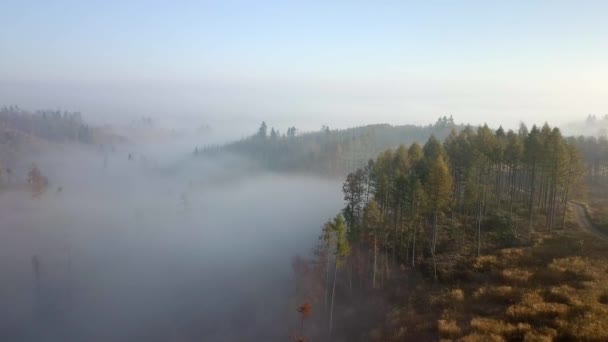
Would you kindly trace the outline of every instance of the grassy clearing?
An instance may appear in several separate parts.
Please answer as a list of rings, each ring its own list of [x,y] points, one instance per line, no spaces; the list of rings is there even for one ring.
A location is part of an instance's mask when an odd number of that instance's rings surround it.
[[[608,256],[608,244],[578,229],[571,221],[566,229],[544,234],[535,234],[529,245],[524,247],[496,249],[491,254],[466,259],[449,274],[445,274],[442,285],[427,283],[419,286],[409,296],[397,315],[393,315],[391,325],[383,327],[382,341],[396,341],[426,336],[430,339],[472,341],[541,341],[564,340],[608,340]],[[391,333],[398,330],[399,335]]]

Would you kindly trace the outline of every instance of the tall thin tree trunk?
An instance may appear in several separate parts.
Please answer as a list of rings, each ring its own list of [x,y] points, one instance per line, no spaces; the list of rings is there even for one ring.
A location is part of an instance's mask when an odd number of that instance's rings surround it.
[[[413,234],[412,251],[411,264],[413,269],[415,266],[415,262],[416,258],[415,254],[416,250],[416,241],[417,225],[418,224],[414,223],[413,230]]]
[[[516,176],[515,165],[512,165],[511,167],[509,179],[510,184],[509,185],[509,224],[515,238],[517,238],[517,230],[514,223],[513,218],[513,206],[515,194],[514,193],[516,190],[515,185],[516,187]]]
[[[353,292],[353,284],[352,279],[353,275],[353,267],[352,262],[349,262],[349,287],[350,295],[352,298]]]
[[[482,205],[482,200],[481,198],[478,204],[477,217],[477,223],[476,221],[477,227],[477,256],[479,257],[481,253],[481,225]]]
[[[533,232],[533,222],[534,208],[535,186],[536,161],[535,158],[532,165],[532,166],[531,185],[531,190],[529,204],[529,228],[530,232]]]
[[[329,247],[327,250],[327,258],[326,273],[326,277],[325,296],[325,310],[327,310],[329,294],[329,286],[330,264],[330,260]]]
[[[436,256],[435,251],[436,253],[436,248],[437,228],[437,210],[434,211],[433,220],[433,225],[432,240],[431,251],[433,263],[434,279],[436,282],[437,280],[437,273]]]
[[[572,156],[571,156],[569,164],[569,170],[565,188],[565,192],[563,204],[562,224],[562,228],[565,228],[566,217],[566,213],[568,202],[569,190],[571,177],[572,175],[571,166],[572,160]]]
[[[377,263],[377,237],[375,233],[374,236],[374,243],[373,248],[374,252],[373,261],[373,269],[372,284],[372,288],[376,289],[376,283]]]
[[[389,264],[388,259],[389,261],[388,255],[388,251],[386,251],[385,254],[385,264],[386,280],[388,280],[390,276]]]
[[[334,276],[332,290],[331,304],[330,308],[329,327],[329,337],[331,341],[333,323],[333,311],[335,299],[335,291],[337,274],[338,264],[338,257],[336,257],[335,260]]]

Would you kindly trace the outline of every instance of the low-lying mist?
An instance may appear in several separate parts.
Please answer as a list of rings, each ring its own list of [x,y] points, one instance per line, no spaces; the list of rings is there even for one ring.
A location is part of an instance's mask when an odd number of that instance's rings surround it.
[[[289,300],[294,288],[290,259],[297,254],[308,254],[321,225],[339,209],[342,203],[339,182],[333,180],[255,172],[237,158],[216,159],[192,158],[182,149],[156,156],[148,151],[146,155],[123,148],[111,149],[66,147],[63,151],[35,160],[50,183],[49,190],[36,200],[26,191],[15,188],[0,193],[0,275],[0,341],[202,341],[285,340],[292,331],[287,321],[296,314]],[[35,259],[39,260],[39,272],[35,270]]]

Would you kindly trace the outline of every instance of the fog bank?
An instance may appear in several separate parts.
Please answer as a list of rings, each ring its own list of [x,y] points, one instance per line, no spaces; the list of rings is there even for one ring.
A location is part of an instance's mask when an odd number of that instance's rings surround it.
[[[113,152],[85,151],[63,153],[38,160],[39,167],[50,180],[49,191],[39,199],[32,199],[29,193],[19,190],[0,193],[0,273],[4,276],[0,288],[0,339],[15,341],[60,340],[89,341],[195,341],[283,340],[289,336],[288,318],[295,315],[289,302],[293,289],[290,258],[296,254],[307,254],[316,239],[320,226],[342,206],[340,187],[337,181],[254,172],[239,174],[240,161],[192,160],[181,150],[171,158],[166,150],[161,158],[149,155],[128,160],[128,150],[118,149]],[[32,260],[33,255],[40,259],[40,288],[38,294]]]

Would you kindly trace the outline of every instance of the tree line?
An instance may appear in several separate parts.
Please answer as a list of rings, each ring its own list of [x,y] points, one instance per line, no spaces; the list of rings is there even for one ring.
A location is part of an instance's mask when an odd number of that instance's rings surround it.
[[[592,184],[598,184],[605,183],[606,179],[608,176],[608,138],[604,136],[597,137],[593,136],[580,136],[568,138],[570,144],[576,146],[581,153],[585,164],[586,174],[587,180]]]
[[[74,141],[85,143],[91,143],[93,139],[93,133],[91,128],[83,122],[81,113],[55,110],[41,110],[33,113],[22,109],[17,106],[5,106],[0,109],[0,127],[13,129],[44,139],[57,142]]]
[[[336,284],[347,294],[382,288],[396,265],[422,271],[436,280],[440,277],[439,264],[449,267],[451,260],[462,255],[480,256],[488,248],[501,244],[516,244],[526,240],[535,229],[548,231],[565,226],[567,204],[583,179],[585,161],[575,139],[565,139],[558,128],[552,128],[547,124],[529,129],[523,123],[518,131],[492,130],[486,125],[476,128],[467,126],[458,132],[453,128],[442,144],[434,135],[422,146],[416,143],[387,149],[363,166],[348,174],[342,188],[346,207],[324,226],[313,262],[317,278],[324,286],[330,332]]]
[[[463,126],[455,124],[454,118],[444,116],[439,118],[435,124],[424,126],[407,125],[395,126],[384,124],[371,125],[346,129],[331,129],[324,125],[319,131],[301,133],[294,127],[289,127],[285,134],[263,122],[256,133],[244,139],[221,146],[209,146],[205,148],[195,148],[195,155],[212,154],[218,152],[229,152],[248,157],[268,169],[279,171],[313,172],[328,175],[342,175],[366,164],[367,160],[374,157],[386,148],[397,146],[401,143],[411,143],[415,141],[423,141],[433,134],[442,139],[446,137],[452,129],[459,131]]]

